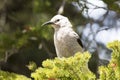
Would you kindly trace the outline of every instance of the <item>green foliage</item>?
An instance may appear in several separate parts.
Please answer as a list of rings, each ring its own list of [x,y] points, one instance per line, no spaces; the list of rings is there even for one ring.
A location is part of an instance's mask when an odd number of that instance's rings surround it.
[[[88,66],[88,62],[91,56],[90,55],[88,52],[86,52],[82,54],[80,53],[78,53],[74,56],[67,58],[57,58],[50,60],[52,59],[48,59],[42,63],[43,67],[39,67],[37,70],[36,67],[37,67],[35,63],[34,62],[30,62],[30,65],[29,63],[28,68],[35,72],[32,73],[31,76],[35,80],[46,80],[50,79],[55,80],[59,79],[62,80],[95,80],[95,76],[90,70],[89,72]],[[112,58],[109,64],[107,65],[109,66],[100,66],[99,68],[99,72],[100,76],[99,80],[120,80],[120,43],[119,41],[115,41],[113,42],[108,44],[108,48],[112,50],[113,51],[112,56]],[[0,71],[0,80],[22,80],[20,79],[25,80],[32,80],[29,78],[25,77],[25,76],[13,73],[5,72],[4,71]]]
[[[22,75],[17,75],[19,74],[12,73],[1,71],[0,72],[0,80],[31,80],[31,79],[26,77]]]
[[[8,45],[12,45],[14,43],[14,39],[12,37],[12,39],[8,37],[11,35],[2,33],[0,35],[0,61],[4,56],[5,51],[9,49],[11,46]],[[1,54],[2,53],[4,54]]]
[[[107,67],[103,66],[99,67],[100,77],[101,80],[120,80],[120,42],[119,41],[115,41],[113,42],[108,44],[108,48],[112,49],[113,53],[112,54],[112,58],[108,66]]]
[[[41,24],[50,19],[53,15],[57,14],[57,12],[63,0],[18,0],[6,0],[4,6],[2,2],[0,3],[3,8],[2,7],[0,8],[2,17],[0,18],[0,22],[4,22],[2,23],[0,23],[0,33],[1,31],[0,38],[0,60],[2,60],[5,58],[5,54],[5,53],[13,54],[21,50],[18,50],[25,46],[27,47],[25,48],[29,48],[29,46],[34,46],[34,42],[32,45],[28,45],[29,42],[30,44],[30,40],[32,37],[36,38],[36,40],[37,44],[41,43],[46,40],[50,43],[53,41],[53,32],[51,28],[45,27],[41,27]],[[87,66],[88,58],[85,60],[84,57],[81,57],[81,60],[77,59],[78,58],[83,55],[79,54],[81,55],[76,55],[76,56],[65,59],[65,58],[60,59],[56,58],[55,60],[48,60],[43,62],[43,67],[45,68],[40,68],[36,70],[36,72],[32,74],[32,77],[36,79],[46,78],[53,77],[63,79],[77,79],[82,78],[88,79],[88,76],[86,75],[89,75],[89,79],[90,78],[94,79],[94,77],[85,65]],[[76,11],[73,7],[69,7],[72,1],[80,2],[78,1],[80,0],[67,0],[66,2],[65,9],[66,7],[65,11],[64,15],[65,15],[72,18],[72,22],[75,22],[80,23],[84,25],[86,21],[80,15],[74,11]],[[106,4],[107,2],[108,8],[109,8],[118,12],[120,12],[119,6],[114,3],[119,0],[103,0]],[[115,64],[112,64],[112,61],[111,63],[111,65],[116,65],[120,66],[120,64],[118,64],[120,60],[119,56],[120,49],[119,49],[115,47],[109,47],[113,49],[113,53],[118,53],[115,55],[113,55],[114,60],[113,61]],[[12,76],[15,74],[11,73],[0,71],[0,80],[17,80],[15,79],[9,79],[8,77],[17,77],[19,76]],[[31,64],[27,67],[31,70],[34,71],[36,67],[36,65],[32,62],[29,63]],[[107,73],[112,73],[112,67],[110,71],[109,66],[107,67],[103,67],[104,69],[102,72],[105,70],[110,72],[106,72],[107,76],[112,75]],[[116,75],[120,75],[117,73],[113,72],[113,77],[114,75],[115,79],[119,77],[115,76]],[[116,67],[115,68],[116,70],[119,71],[119,67]],[[49,44],[45,44],[49,49]],[[102,77],[104,74],[100,73]],[[78,20],[81,18],[83,20]],[[53,49],[55,47],[52,47],[52,51]],[[78,16],[72,16],[75,15],[75,14]],[[13,60],[16,61],[16,58]],[[78,21],[80,21],[81,22],[76,22]],[[118,43],[115,44],[118,45]],[[6,57],[10,57],[8,56],[6,56]],[[19,63],[19,64],[23,65],[20,63]],[[6,76],[4,76],[2,75],[6,75]],[[7,75],[11,75],[9,76],[7,76]],[[32,51],[35,52],[37,51]],[[38,74],[40,73],[41,75]],[[21,79],[19,78],[21,80],[22,78]]]
[[[44,68],[40,67],[33,73],[30,75],[36,80],[52,79],[54,80],[58,79],[63,80],[95,80],[95,75],[90,72],[87,66],[88,61],[90,57],[90,54],[86,52],[83,54],[77,53],[74,57],[64,58],[56,58],[52,60],[48,59],[42,63],[43,67]],[[112,54],[112,58],[109,64],[107,65],[109,66],[100,66],[99,68],[99,72],[100,76],[99,80],[120,80],[120,43],[119,41],[115,41],[113,42],[108,44],[108,48],[113,50]]]
[[[30,75],[36,80],[40,80],[49,79],[53,79],[68,80],[89,80],[87,79],[92,80],[96,79],[95,78],[94,74],[89,71],[88,66],[87,64],[90,57],[90,54],[86,52],[84,54],[78,53],[73,57],[65,58],[56,58],[53,60],[48,59],[45,61],[44,61],[42,65],[43,65],[43,69],[42,67],[40,67],[33,73]]]
[[[29,65],[26,66],[30,69],[28,70],[35,71],[36,68],[37,70],[37,66],[35,62],[31,61],[30,60]]]
[[[4,59],[6,51],[7,52],[10,54],[11,54],[15,53],[18,49],[19,51],[19,47],[20,48],[28,43],[28,40],[30,36],[30,34],[25,34],[19,31],[15,31],[17,32],[5,33],[0,34],[0,60],[3,59]]]
[[[120,0],[103,0],[106,4],[107,2],[108,8],[108,9],[113,10],[119,13],[120,13],[120,8],[118,4],[115,4],[119,2],[116,2]]]

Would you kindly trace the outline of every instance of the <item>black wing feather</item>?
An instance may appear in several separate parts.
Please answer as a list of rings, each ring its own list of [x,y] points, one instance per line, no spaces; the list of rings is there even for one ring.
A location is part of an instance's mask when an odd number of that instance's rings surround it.
[[[81,40],[80,39],[79,37],[77,40],[78,44],[79,43],[82,48],[83,48],[83,45]]]

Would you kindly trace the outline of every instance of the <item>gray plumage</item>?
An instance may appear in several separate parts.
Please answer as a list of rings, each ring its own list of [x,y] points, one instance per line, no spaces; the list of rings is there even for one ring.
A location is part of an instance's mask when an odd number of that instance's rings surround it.
[[[78,43],[81,43],[81,41],[78,34],[72,29],[72,26],[70,22],[67,17],[65,17],[61,15],[57,15],[55,16],[49,21],[43,24],[43,25],[50,24],[52,25],[55,31],[54,34],[54,43],[56,51],[58,57],[68,57],[72,56],[76,53],[79,52],[83,52],[81,45]]]

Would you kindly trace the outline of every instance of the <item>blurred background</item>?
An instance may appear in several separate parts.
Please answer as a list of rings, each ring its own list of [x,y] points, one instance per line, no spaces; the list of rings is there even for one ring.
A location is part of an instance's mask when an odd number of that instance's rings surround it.
[[[31,61],[36,62],[37,66],[41,66],[42,61],[47,59],[51,59],[55,57],[56,57],[55,49],[53,39],[54,30],[49,26],[42,27],[41,24],[49,20],[55,15],[59,13],[69,18],[74,27],[73,26],[74,29],[80,36],[85,50],[89,51],[92,54],[96,52],[98,56],[101,62],[100,61],[101,64],[111,59],[111,52],[113,52],[106,47],[107,43],[116,40],[120,40],[120,1],[118,0],[0,0],[0,69],[6,71],[13,72],[25,75],[29,77],[31,72],[28,68],[27,66]]]

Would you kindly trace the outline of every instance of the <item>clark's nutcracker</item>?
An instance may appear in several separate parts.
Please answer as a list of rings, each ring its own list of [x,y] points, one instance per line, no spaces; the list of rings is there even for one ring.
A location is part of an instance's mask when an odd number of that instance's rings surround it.
[[[49,21],[44,23],[43,25],[46,25],[51,24],[55,31],[54,34],[54,43],[56,51],[58,57],[68,57],[72,56],[76,53],[79,52],[83,52],[81,41],[78,34],[72,29],[72,25],[68,19],[68,18],[61,15],[56,15]]]

